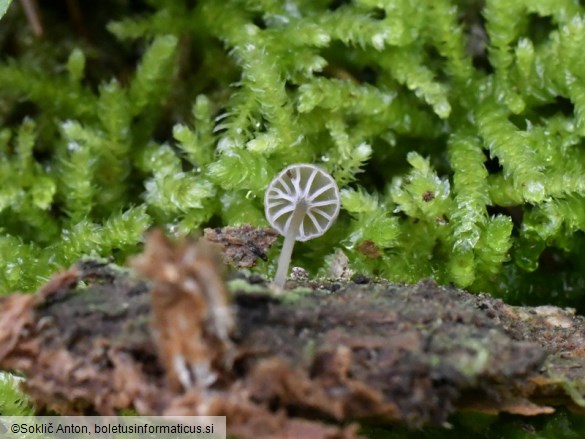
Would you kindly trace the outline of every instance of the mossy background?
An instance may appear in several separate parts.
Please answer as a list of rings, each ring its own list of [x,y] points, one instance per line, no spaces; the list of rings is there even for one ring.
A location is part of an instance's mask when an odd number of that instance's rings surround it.
[[[0,23],[0,295],[16,290],[33,291],[57,270],[86,255],[111,258],[120,263],[139,249],[144,231],[158,225],[177,236],[207,227],[248,223],[264,227],[263,193],[272,177],[286,165],[297,162],[314,162],[333,174],[342,189],[343,209],[337,224],[322,238],[296,246],[293,263],[324,276],[337,250],[345,252],[355,273],[413,283],[425,277],[502,297],[510,303],[569,305],[585,312],[585,2],[573,0],[262,0],[258,1],[106,0],[95,2],[49,0],[38,2],[44,33],[40,39],[32,34],[19,2],[14,2]],[[574,434],[581,419],[562,413],[520,430],[509,437],[558,437],[563,427]],[[274,257],[256,270],[270,276],[274,273]],[[487,423],[481,437],[495,427]]]

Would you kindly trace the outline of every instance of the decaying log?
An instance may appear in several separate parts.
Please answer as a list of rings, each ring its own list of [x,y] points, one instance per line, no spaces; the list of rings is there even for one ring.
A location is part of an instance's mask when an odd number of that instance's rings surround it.
[[[359,278],[359,284],[351,281],[289,281],[290,291],[278,292],[255,276],[252,282],[241,274],[225,286],[220,269],[209,246],[192,242],[171,243],[158,232],[149,236],[144,253],[134,260],[132,271],[95,261],[84,261],[57,275],[34,295],[14,294],[0,301],[0,369],[21,371],[26,377],[24,389],[38,406],[66,414],[113,414],[124,408],[151,415],[226,415],[230,434],[252,438],[271,437],[344,438],[357,437],[357,422],[402,423],[413,426],[444,423],[450,414],[463,409],[531,415],[553,412],[556,404],[579,410],[584,406],[585,319],[569,309],[513,307],[487,295],[474,295],[427,281],[414,285],[398,285]]]

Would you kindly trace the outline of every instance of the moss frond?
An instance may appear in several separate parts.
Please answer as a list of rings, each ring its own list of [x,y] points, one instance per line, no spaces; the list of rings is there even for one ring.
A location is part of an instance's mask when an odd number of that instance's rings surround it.
[[[162,99],[166,96],[171,83],[169,79],[171,77],[175,59],[174,58],[178,41],[176,37],[172,35],[157,36],[144,55],[142,61],[136,70],[136,74],[129,88],[128,92],[131,105],[131,110],[133,114],[139,114],[149,105],[159,107]]]
[[[3,371],[0,377],[0,416],[31,416],[35,414],[35,410],[34,407],[27,397],[19,388],[20,378],[11,374]]]
[[[440,178],[432,168],[429,160],[424,158],[415,152],[411,152],[407,155],[407,159],[412,168],[411,172],[404,178],[397,178],[393,180],[391,194],[392,200],[396,205],[396,211],[404,212],[407,216],[429,222],[433,222],[449,213],[451,206],[451,193],[450,184],[448,180]]]

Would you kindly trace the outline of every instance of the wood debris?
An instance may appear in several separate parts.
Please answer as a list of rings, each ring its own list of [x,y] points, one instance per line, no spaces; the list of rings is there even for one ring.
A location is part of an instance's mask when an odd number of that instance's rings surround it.
[[[427,281],[408,286],[374,282],[296,280],[289,285],[301,287],[278,297],[256,280],[252,285],[238,280],[239,287],[229,293],[222,280],[222,269],[208,245],[192,242],[171,243],[158,232],[149,237],[144,253],[134,260],[137,273],[96,261],[84,261],[56,276],[34,295],[15,294],[0,300],[0,369],[21,371],[26,377],[23,386],[37,406],[65,414],[113,414],[122,409],[132,409],[144,415],[227,415],[229,433],[244,438],[357,438],[359,422],[399,423],[411,426],[441,425],[457,410],[477,410],[489,413],[507,412],[529,416],[552,412],[557,404],[582,411],[585,382],[585,319],[569,309],[550,307],[513,307],[486,295],[474,295]]]

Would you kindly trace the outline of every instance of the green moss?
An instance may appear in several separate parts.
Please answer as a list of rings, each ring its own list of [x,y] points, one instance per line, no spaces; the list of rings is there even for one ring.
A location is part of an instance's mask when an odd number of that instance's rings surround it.
[[[368,437],[374,439],[445,439],[465,437],[472,439],[497,438],[532,439],[574,439],[582,436],[585,426],[583,416],[573,414],[560,410],[559,412],[549,416],[534,416],[529,421],[524,417],[505,415],[495,416],[471,412],[462,413],[452,417],[449,424],[449,428],[429,428],[416,432],[399,427],[391,428],[382,428],[374,426],[364,426],[361,431]]]
[[[581,309],[585,283],[583,233],[585,229],[585,62],[581,53],[585,38],[584,6],[572,1],[456,1],[261,1],[166,1],[106,2],[90,6],[83,12],[85,39],[66,12],[39,5],[46,38],[32,39],[17,1],[2,20],[0,83],[0,291],[33,290],[55,270],[85,255],[113,257],[120,262],[140,245],[143,231],[156,224],[175,234],[186,234],[204,227],[250,223],[263,227],[263,192],[274,174],[292,162],[314,162],[333,174],[342,189],[344,210],[337,224],[321,239],[300,246],[293,262],[316,273],[341,247],[355,272],[412,283],[424,277],[498,295],[515,302],[570,304]],[[258,269],[268,275],[274,268],[266,263]]]
[[[263,286],[252,284],[243,279],[235,279],[227,282],[228,289],[233,292],[238,291],[249,293],[265,293],[267,289]]]
[[[314,292],[314,290],[310,288],[304,287],[297,287],[291,290],[287,290],[286,294],[281,295],[280,300],[282,303],[289,304],[302,303],[304,297]]]
[[[2,372],[0,375],[0,416],[30,416],[34,414],[34,408],[32,404],[19,388],[21,378],[6,372]]]

